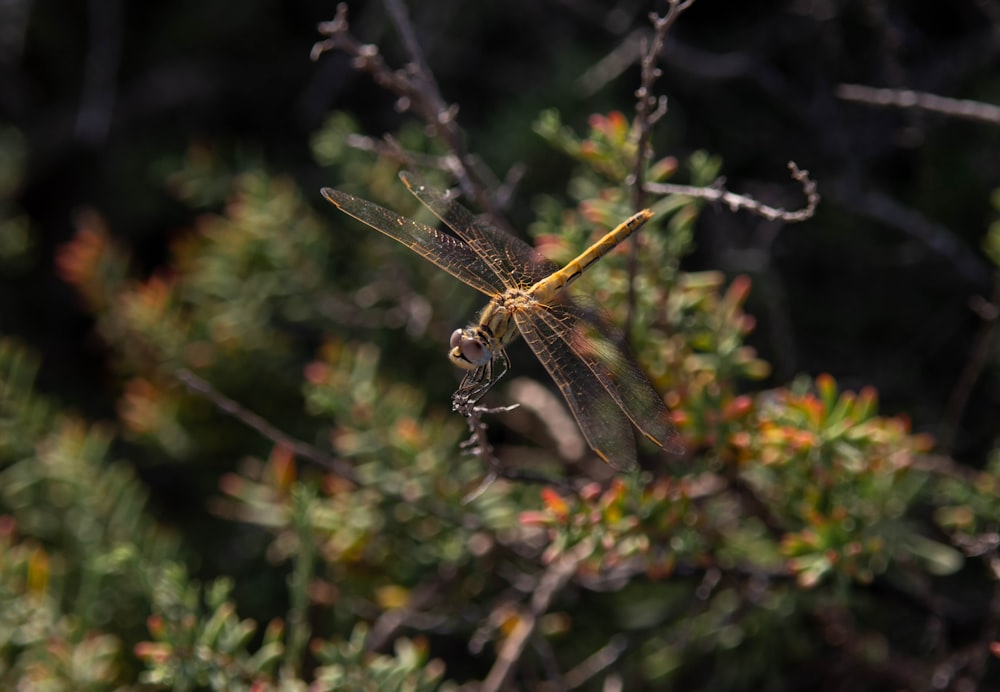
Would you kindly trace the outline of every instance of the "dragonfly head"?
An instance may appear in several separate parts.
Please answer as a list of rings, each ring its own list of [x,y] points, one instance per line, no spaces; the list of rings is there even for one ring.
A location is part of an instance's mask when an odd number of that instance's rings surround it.
[[[471,327],[467,327],[463,329],[456,329],[451,336],[449,358],[455,365],[463,369],[471,370],[486,364],[492,360],[493,355],[483,335]]]

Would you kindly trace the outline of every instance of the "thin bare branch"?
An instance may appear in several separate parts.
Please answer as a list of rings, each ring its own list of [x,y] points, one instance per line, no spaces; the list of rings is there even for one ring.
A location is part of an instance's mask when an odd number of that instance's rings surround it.
[[[901,89],[877,88],[854,84],[842,84],[837,91],[837,96],[844,100],[882,107],[896,107],[910,109],[914,108],[993,125],[1000,125],[1000,106],[971,100],[954,99],[923,92]]]
[[[421,629],[427,630],[425,609],[435,610],[438,602],[445,597],[454,580],[455,572],[443,569],[444,573],[412,590],[409,598],[403,607],[386,610],[375,620],[365,644],[368,651],[382,651],[389,647],[402,628],[413,625],[416,620],[425,620]],[[431,619],[435,621],[443,621],[444,617],[439,613]]]
[[[648,28],[634,30],[627,36],[608,54],[585,72],[577,81],[577,87],[583,97],[591,97],[606,85],[616,79],[640,59],[644,45],[644,41],[648,39],[649,33]]]
[[[649,17],[653,27],[652,39],[644,44],[641,50],[641,76],[640,85],[635,94],[637,100],[635,121],[636,141],[636,153],[633,171],[633,209],[638,210],[645,207],[645,173],[652,155],[650,142],[653,125],[667,112],[667,101],[665,96],[653,96],[653,85],[663,72],[656,66],[668,31],[682,13],[692,5],[695,0],[668,0],[667,13],[662,16],[652,12]],[[636,296],[635,278],[638,268],[638,244],[633,241],[630,248],[628,271],[629,279],[626,314],[623,332],[627,337],[631,330]]]
[[[693,4],[694,0],[668,0],[668,8],[665,16],[651,13],[649,18],[653,26],[653,35],[651,41],[645,42],[641,54],[641,78],[640,85],[635,94],[637,100],[636,109],[637,149],[634,170],[634,207],[637,211],[644,206],[644,174],[651,156],[650,141],[652,126],[666,113],[666,99],[662,96],[658,97],[653,95],[654,82],[661,76],[662,72],[656,65],[667,34],[680,15]]]
[[[339,476],[356,484],[361,484],[353,466],[345,460],[329,455],[309,444],[288,435],[260,416],[219,392],[212,385],[189,370],[182,368],[174,373],[174,377],[192,392],[203,397],[211,402],[221,411],[235,418],[277,445],[285,446],[295,454],[333,472]],[[461,522],[469,526],[478,525],[473,516],[466,514],[459,518],[449,505],[445,502],[429,498],[426,507],[431,513],[451,523]]]
[[[471,435],[461,446],[468,453],[479,458],[488,470],[487,475],[474,490],[463,498],[463,504],[468,504],[479,497],[499,478],[513,481],[540,484],[571,490],[566,481],[526,470],[505,468],[496,456],[494,449],[488,438],[486,423],[482,419],[483,414],[503,413],[519,408],[519,403],[508,406],[491,408],[478,406],[473,407],[466,417]]]
[[[329,455],[309,444],[288,435],[257,414],[219,392],[212,385],[189,370],[182,368],[173,374],[188,390],[209,400],[221,411],[235,418],[277,445],[285,446],[299,456],[309,460],[353,482],[357,482],[354,468],[346,461]]]
[[[415,98],[420,104],[424,103],[419,92],[419,86],[415,84],[411,76],[404,70],[393,71],[385,62],[375,45],[363,43],[352,35],[349,30],[346,3],[339,3],[334,20],[318,24],[318,32],[328,38],[313,45],[310,56],[313,61],[317,60],[326,52],[339,49],[352,57],[353,68],[366,72],[372,76],[376,83],[397,95],[400,100],[396,105],[401,111],[411,107]]]
[[[445,157],[432,155],[421,152],[415,152],[411,150],[404,150],[395,139],[388,135],[383,139],[379,139],[356,133],[346,135],[344,142],[350,148],[375,154],[381,157],[397,160],[401,164],[408,164],[415,163],[422,169],[449,170]]]
[[[663,183],[647,183],[645,187],[648,192],[665,195],[670,194],[688,196],[724,204],[732,211],[743,209],[769,220],[780,220],[790,223],[802,222],[812,217],[820,200],[815,181],[810,178],[808,170],[801,169],[793,162],[788,163],[793,179],[801,184],[806,198],[806,206],[799,210],[789,211],[782,208],[770,206],[756,200],[751,197],[730,192],[721,184],[705,187],[701,187]]]
[[[564,675],[565,689],[575,689],[583,685],[602,671],[614,664],[628,648],[627,638],[620,634],[614,634],[607,644]]]
[[[371,75],[375,82],[397,96],[397,108],[401,111],[411,110],[427,124],[433,134],[447,145],[453,154],[442,159],[443,167],[455,176],[464,194],[486,212],[498,218],[494,200],[483,182],[482,165],[465,148],[465,137],[457,123],[458,105],[446,103],[424,56],[408,13],[401,0],[384,0],[388,14],[409,56],[410,62],[401,69],[393,70],[386,63],[376,46],[363,43],[350,33],[346,3],[339,4],[333,21],[319,23],[318,31],[327,38],[316,43],[312,48],[311,56],[314,61],[327,51],[340,50],[352,57],[354,67]]]
[[[990,265],[951,229],[878,189],[839,181],[825,182],[825,193],[827,197],[850,209],[856,214],[886,225],[900,233],[917,240],[930,250],[943,258],[952,265],[962,281],[984,286],[991,284]]]
[[[937,454],[938,455],[917,455],[913,460],[912,468],[923,472],[936,474],[959,480],[971,484],[975,482],[980,472],[954,461],[950,456]]]
[[[959,426],[970,396],[975,385],[988,363],[997,337],[998,319],[1000,319],[1000,271],[994,274],[993,294],[989,302],[981,298],[972,307],[982,320],[980,327],[973,342],[970,355],[953,389],[946,411],[946,425],[940,447],[943,452],[948,453],[952,451]]]
[[[544,685],[554,690],[562,690],[567,689],[562,671],[554,648],[549,639],[536,632],[530,639],[532,648],[537,657],[544,675]]]
[[[530,607],[520,609],[514,629],[505,639],[501,647],[496,661],[480,688],[481,692],[494,692],[504,689],[515,667],[523,654],[528,642],[536,630],[539,617],[548,611],[554,598],[566,585],[577,571],[580,565],[593,551],[593,543],[585,540],[564,554],[550,565],[541,576],[532,595]]]
[[[472,436],[460,445],[468,453],[479,458],[488,469],[488,474],[480,483],[478,487],[463,498],[462,503],[467,504],[479,498],[497,479],[502,471],[502,467],[494,452],[494,448],[488,439],[486,423],[482,419],[482,414],[490,410],[478,406],[473,408],[466,418]]]

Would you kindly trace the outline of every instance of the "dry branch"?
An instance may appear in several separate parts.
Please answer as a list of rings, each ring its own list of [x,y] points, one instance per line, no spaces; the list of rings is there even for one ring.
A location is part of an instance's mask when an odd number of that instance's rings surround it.
[[[908,109],[919,109],[964,119],[987,123],[993,125],[1000,125],[1000,106],[994,105],[972,100],[954,99],[928,93],[902,89],[877,88],[855,84],[842,84],[837,91],[837,96],[843,100],[883,107],[896,107]]]

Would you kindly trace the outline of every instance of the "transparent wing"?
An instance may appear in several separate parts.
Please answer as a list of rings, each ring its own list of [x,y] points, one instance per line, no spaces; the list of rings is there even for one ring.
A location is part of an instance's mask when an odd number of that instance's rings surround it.
[[[515,313],[515,319],[522,336],[558,386],[588,443],[601,459],[614,468],[623,471],[632,471],[638,468],[634,436],[629,421],[618,404],[592,372],[590,367],[570,349],[568,345],[547,322],[527,313]]]
[[[506,287],[491,267],[465,243],[460,239],[399,215],[376,204],[330,188],[323,188],[321,192],[326,199],[345,213],[392,238],[467,284],[492,297],[505,291]]]
[[[620,413],[608,423],[592,415],[576,418],[587,436],[587,426],[607,437],[617,433],[602,429],[610,427],[616,432],[620,426],[618,419],[623,415],[648,439],[672,453],[683,454],[684,448],[668,411],[661,398],[634,360],[622,347],[619,332],[578,307],[568,304],[556,304],[526,314],[514,313],[519,329],[556,381],[565,396],[569,390],[574,398],[589,397],[602,400],[609,399]],[[555,368],[549,368],[539,350],[528,340],[523,324],[538,335],[559,342],[555,345],[545,345],[544,352],[556,355]],[[569,376],[578,378],[564,384],[559,378],[564,379]],[[607,405],[602,403],[599,410],[604,410]],[[631,441],[631,430],[626,437]]]
[[[429,209],[471,247],[474,252],[493,270],[492,275],[508,288],[526,288],[535,284],[559,269],[558,265],[546,259],[527,243],[496,228],[483,217],[474,215],[448,195],[426,185],[411,173],[401,172],[400,177],[414,196]]]

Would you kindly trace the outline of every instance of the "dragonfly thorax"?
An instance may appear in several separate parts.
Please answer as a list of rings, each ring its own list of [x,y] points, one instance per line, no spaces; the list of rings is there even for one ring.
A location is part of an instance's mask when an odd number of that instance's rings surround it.
[[[490,302],[483,310],[477,323],[455,330],[451,335],[449,357],[456,366],[469,370],[484,366],[494,359],[502,356],[504,346],[518,334],[513,324],[512,313],[526,302],[534,299],[522,291],[511,291]]]

